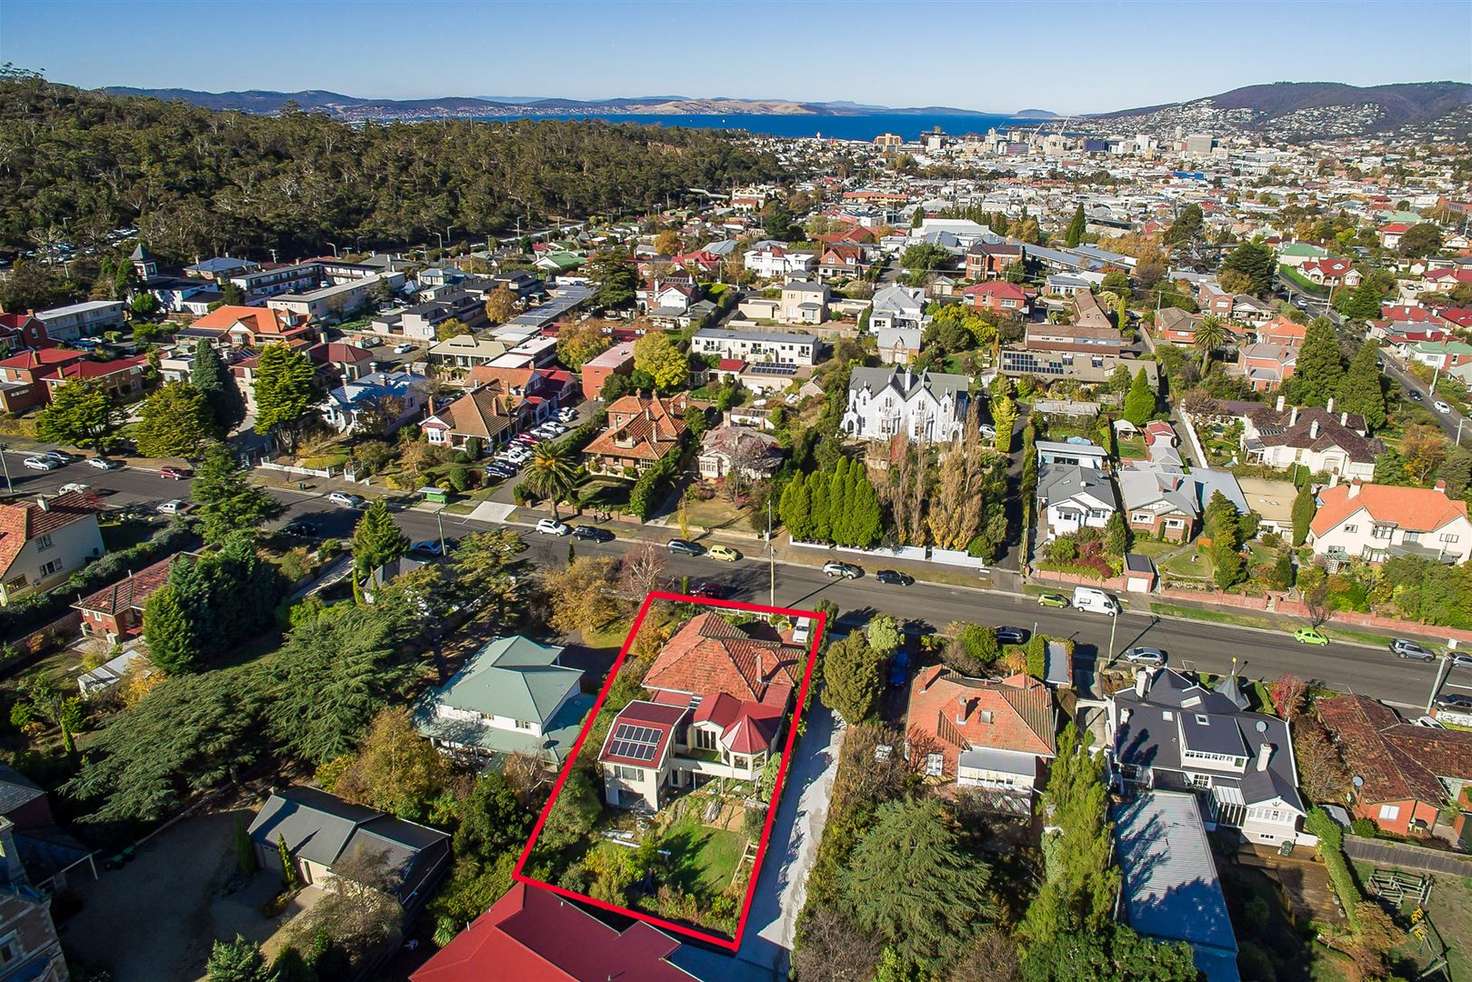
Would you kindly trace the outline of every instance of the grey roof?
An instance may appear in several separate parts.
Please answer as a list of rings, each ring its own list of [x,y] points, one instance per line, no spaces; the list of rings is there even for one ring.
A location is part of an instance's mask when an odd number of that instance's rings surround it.
[[[967,376],[956,374],[924,372],[918,374],[899,367],[880,367],[876,368],[856,367],[851,370],[849,386],[851,393],[867,386],[875,395],[890,386],[906,401],[921,389],[928,389],[938,398],[943,398],[946,394],[955,393],[965,394],[969,390],[970,380]]]
[[[23,774],[6,765],[0,764],[0,815],[7,815],[35,799],[45,797],[46,793],[41,787]]]
[[[1107,458],[1108,454],[1104,449],[1090,442],[1085,441],[1081,443],[1039,440],[1035,442],[1034,447],[1040,457],[1046,453],[1064,453],[1075,456]]]
[[[382,855],[387,863],[386,869],[397,881],[396,892],[421,880],[421,874],[440,862],[448,852],[449,836],[444,832],[389,816],[372,809],[356,805],[315,788],[297,786],[274,792],[256,815],[247,831],[253,841],[264,848],[277,848],[281,840],[294,857],[333,869],[350,858]]]
[[[1107,476],[1099,469],[1070,464],[1044,464],[1040,466],[1037,484],[1037,497],[1046,504],[1065,500],[1079,496],[1091,497],[1113,509],[1115,500],[1114,491]]]
[[[1205,468],[1193,469],[1190,476],[1196,485],[1198,502],[1203,511],[1210,500],[1214,492],[1220,491],[1236,508],[1239,513],[1245,514],[1250,510],[1249,506],[1235,476],[1228,471]]]
[[[1193,679],[1167,668],[1153,671],[1143,700],[1132,687],[1115,693],[1111,697],[1121,713],[1115,740],[1115,758],[1122,764],[1180,773],[1187,769],[1182,760],[1182,735],[1185,731],[1190,749],[1244,756],[1248,759],[1244,771],[1212,771],[1216,786],[1239,788],[1246,805],[1279,798],[1300,812],[1305,810],[1298,791],[1291,739],[1286,722],[1275,717],[1242,711],[1228,695],[1205,687]],[[1263,744],[1272,746],[1265,769],[1259,769],[1258,762]],[[1212,722],[1205,726],[1194,723],[1197,714],[1207,716]]]
[[[808,281],[791,281],[782,285],[781,292],[796,292],[817,294],[826,297],[828,293],[827,285]]]
[[[1046,645],[1044,680],[1047,684],[1057,686],[1067,686],[1073,683],[1073,668],[1069,645],[1062,641],[1049,640]]]
[[[873,295],[871,310],[875,312],[888,311],[923,310],[924,305],[923,291],[918,288],[908,288],[897,285],[889,285]]]
[[[1237,944],[1195,795],[1185,792],[1151,791],[1115,810],[1115,835],[1122,876],[1121,913],[1129,925],[1143,935],[1161,939],[1186,941],[1192,945],[1195,964],[1209,982],[1238,982],[1236,962]]]
[[[818,341],[816,337],[805,333],[772,331],[746,330],[719,328],[702,328],[695,333],[694,338],[699,339],[724,340],[737,340],[776,343],[812,344]]]
[[[1121,501],[1126,509],[1143,507],[1162,500],[1184,514],[1194,517],[1199,513],[1195,483],[1188,476],[1137,461],[1131,466],[1121,469],[1118,476]]]
[[[965,751],[958,755],[958,766],[963,767],[970,767],[1035,778],[1038,767],[1038,757],[1034,753],[993,748],[978,748]]]

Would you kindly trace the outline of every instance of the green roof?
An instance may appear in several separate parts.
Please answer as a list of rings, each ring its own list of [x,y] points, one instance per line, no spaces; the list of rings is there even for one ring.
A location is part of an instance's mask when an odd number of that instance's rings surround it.
[[[1297,242],[1292,242],[1278,247],[1278,256],[1304,256],[1312,258],[1328,257],[1329,253],[1326,249],[1309,243]]]
[[[1418,353],[1437,354],[1472,355],[1472,344],[1462,342],[1450,341],[1441,342],[1423,341],[1413,345],[1413,351]]]
[[[556,664],[563,650],[560,646],[543,645],[520,635],[492,640],[472,657],[436,694],[437,702],[456,708],[543,724],[572,691],[581,684],[582,671]]]
[[[583,258],[570,252],[552,252],[545,254],[539,258],[555,264],[561,269],[573,269],[583,264]]]

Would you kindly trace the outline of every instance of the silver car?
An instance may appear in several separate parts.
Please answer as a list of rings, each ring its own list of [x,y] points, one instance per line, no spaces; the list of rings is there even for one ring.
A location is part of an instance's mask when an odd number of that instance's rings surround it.
[[[1133,664],[1157,666],[1165,664],[1166,660],[1166,655],[1164,651],[1157,648],[1141,646],[1129,649],[1125,654],[1125,660]]]
[[[1426,648],[1416,642],[1406,639],[1396,638],[1389,645],[1390,650],[1400,658],[1428,662],[1436,660],[1436,655]]]

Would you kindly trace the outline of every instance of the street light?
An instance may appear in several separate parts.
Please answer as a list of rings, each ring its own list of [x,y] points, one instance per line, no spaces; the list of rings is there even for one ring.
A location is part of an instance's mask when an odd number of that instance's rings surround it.
[[[327,242],[327,244],[332,248],[333,252],[334,258],[339,258],[339,252],[338,247],[335,243]]]
[[[439,248],[442,252],[444,248],[444,237],[436,230],[432,230],[434,235],[436,235],[439,242]]]

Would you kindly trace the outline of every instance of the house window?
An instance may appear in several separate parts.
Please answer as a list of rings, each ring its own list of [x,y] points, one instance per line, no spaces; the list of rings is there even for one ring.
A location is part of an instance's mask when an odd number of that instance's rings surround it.
[[[1357,524],[1349,524],[1344,526],[1343,527],[1343,531],[1347,534],[1353,534],[1357,532]]]
[[[20,948],[16,932],[11,932],[0,940],[0,966],[9,966],[20,956]]]
[[[944,758],[942,753],[932,753],[927,755],[926,762],[926,776],[939,777],[943,775]]]
[[[1399,813],[1399,806],[1395,805],[1385,804],[1380,807],[1378,819],[1382,821],[1397,821]]]
[[[1372,539],[1378,539],[1387,540],[1393,537],[1394,526],[1378,524],[1372,526],[1371,535]]]
[[[38,550],[44,550],[52,548],[53,544],[53,539],[50,533],[41,535],[37,539],[37,546]]]
[[[63,569],[64,565],[62,560],[58,559],[47,562],[40,567],[40,573],[43,578],[59,572]]]
[[[1136,523],[1148,524],[1152,522],[1152,516],[1146,512],[1133,512],[1130,517],[1131,522]]]
[[[616,773],[619,778],[630,781],[642,782],[644,778],[644,772],[642,768],[620,765],[616,765]]]
[[[714,732],[708,729],[697,729],[695,732],[695,747],[698,749],[712,751],[716,749],[716,736]]]
[[[525,730],[532,730],[532,722],[518,719],[514,721],[516,729]]]
[[[1190,773],[1189,776],[1192,786],[1196,788],[1205,789],[1210,788],[1210,775]]]
[[[1442,533],[1439,537],[1439,541],[1443,543],[1452,544],[1459,542],[1459,535],[1456,533]]]

